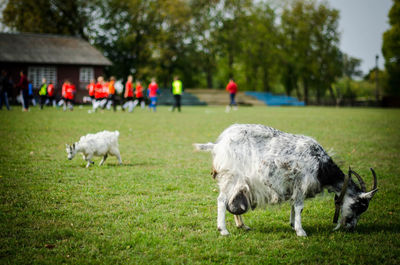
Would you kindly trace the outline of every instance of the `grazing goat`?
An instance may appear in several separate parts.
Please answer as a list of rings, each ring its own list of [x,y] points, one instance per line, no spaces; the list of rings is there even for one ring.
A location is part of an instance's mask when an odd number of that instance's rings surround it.
[[[111,132],[107,131],[103,131],[95,134],[87,134],[86,136],[82,136],[79,141],[71,145],[66,144],[66,149],[68,156],[69,160],[73,159],[77,153],[82,153],[83,159],[87,161],[87,169],[90,165],[95,163],[91,160],[93,156],[104,156],[99,165],[103,164],[107,158],[109,154],[117,157],[119,164],[122,164],[122,162],[118,146],[119,131]]]
[[[213,152],[213,176],[217,179],[220,191],[218,198],[218,212],[217,225],[221,235],[229,235],[225,222],[225,216],[226,210],[233,214],[237,228],[249,229],[243,222],[241,215],[245,213],[250,209],[267,204],[274,204],[289,200],[292,202],[290,218],[290,223],[298,236],[307,236],[301,225],[301,214],[305,199],[314,196],[325,188],[330,192],[334,192],[336,209],[333,223],[337,223],[338,215],[341,210],[341,218],[335,230],[342,226],[347,229],[354,229],[361,214],[367,210],[369,202],[377,190],[377,182],[375,172],[371,169],[374,180],[373,190],[367,192],[363,181],[359,175],[350,169],[348,175],[344,174],[317,141],[307,136],[290,134],[263,125],[247,124],[235,124],[224,130],[215,143],[199,144],[194,144],[197,150]],[[351,179],[351,174],[355,175],[359,181],[360,187]]]

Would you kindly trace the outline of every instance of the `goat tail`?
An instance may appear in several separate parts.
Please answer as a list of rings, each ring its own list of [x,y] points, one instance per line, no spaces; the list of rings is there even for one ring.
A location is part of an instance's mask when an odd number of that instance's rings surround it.
[[[203,144],[199,144],[197,143],[193,144],[196,150],[201,151],[212,151],[215,145],[214,143],[208,142],[210,143]]]
[[[117,130],[113,133],[115,133],[116,137],[119,137],[120,134],[118,130]]]

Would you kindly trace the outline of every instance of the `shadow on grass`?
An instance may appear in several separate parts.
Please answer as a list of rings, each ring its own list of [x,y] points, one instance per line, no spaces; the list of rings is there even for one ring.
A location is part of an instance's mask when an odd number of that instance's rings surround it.
[[[150,166],[159,165],[159,164],[151,162],[140,162],[136,163],[122,163],[121,165],[117,163],[118,164],[105,164],[102,166],[109,167],[126,167],[143,166]]]
[[[370,223],[364,224],[360,223],[362,224],[357,225],[354,232],[358,233],[359,234],[369,234],[381,232],[400,233],[400,224],[376,224]]]
[[[89,169],[98,168],[120,167],[122,168],[127,167],[135,167],[146,166],[150,166],[159,165],[159,164],[151,162],[147,162],[129,163],[122,163],[121,165],[117,163],[110,163],[108,164],[106,163],[101,166],[97,163],[96,162],[90,166]],[[66,167],[70,168],[77,168],[75,165],[71,164]],[[86,168],[86,164],[82,164],[78,167],[82,168]]]
[[[345,230],[343,228],[338,231],[333,231],[335,225],[306,226],[302,226],[306,232],[308,236],[317,235],[324,235],[334,233],[347,233],[351,234],[354,233],[366,235],[383,232],[392,233],[400,233],[400,224],[387,224],[361,223],[356,226],[354,231]],[[272,224],[270,225],[266,224],[258,227],[252,227],[252,230],[267,234],[274,233],[291,233],[296,234],[289,224],[286,226],[281,225],[277,226]]]
[[[252,227],[251,226],[252,230],[267,234],[274,233],[295,233],[294,231],[289,224],[286,226],[267,225],[267,223],[265,226],[255,227],[256,226]],[[250,231],[251,233],[251,230]]]

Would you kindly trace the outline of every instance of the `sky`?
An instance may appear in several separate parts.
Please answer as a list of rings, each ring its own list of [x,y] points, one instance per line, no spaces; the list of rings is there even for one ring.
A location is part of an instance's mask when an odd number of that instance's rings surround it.
[[[392,4],[392,0],[328,0],[330,6],[340,11],[339,30],[341,34],[340,48],[344,52],[350,55],[350,56],[362,59],[361,69],[365,75],[371,68],[375,67],[375,56],[379,54],[379,68],[383,69],[384,61],[381,51],[382,43],[382,34],[391,27],[388,22],[388,14]]]

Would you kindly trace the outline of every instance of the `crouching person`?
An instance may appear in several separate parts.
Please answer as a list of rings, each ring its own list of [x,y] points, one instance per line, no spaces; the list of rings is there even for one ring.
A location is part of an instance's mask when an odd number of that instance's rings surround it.
[[[104,131],[94,134],[87,134],[86,136],[82,136],[79,141],[71,145],[66,144],[66,149],[69,160],[72,160],[77,153],[82,153],[84,161],[88,161],[86,167],[88,168],[91,164],[95,164],[92,160],[93,156],[102,156],[103,158],[100,163],[100,167],[104,163],[107,158],[109,154],[117,157],[119,164],[122,164],[122,162],[119,150],[118,143],[119,132],[117,131],[112,132],[108,131]]]

